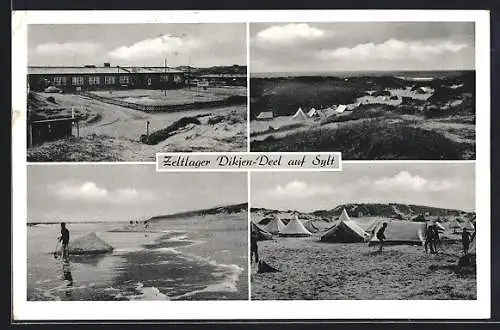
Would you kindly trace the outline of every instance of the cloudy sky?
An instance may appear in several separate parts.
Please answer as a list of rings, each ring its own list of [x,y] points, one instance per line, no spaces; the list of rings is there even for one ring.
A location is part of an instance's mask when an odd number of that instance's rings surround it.
[[[105,62],[109,62],[113,65],[164,66],[164,57],[167,57],[167,66],[189,65],[203,67],[218,65],[246,65],[246,24],[103,24],[81,25],[30,25],[28,31],[28,65],[62,65],[83,65],[90,64],[101,65]]]
[[[256,23],[250,25],[251,47],[251,72],[337,71],[372,70],[421,70],[474,69],[474,22],[352,22],[350,23]]]
[[[471,163],[438,164],[424,163],[405,164],[377,163],[368,164],[364,163],[344,163],[342,172],[254,172],[251,176],[251,206],[285,210],[291,210],[310,211],[324,209],[331,209],[340,204],[349,203],[384,203],[395,202],[439,207],[471,211],[475,210],[475,166]]]
[[[152,216],[224,205],[247,202],[247,173],[156,173],[154,165],[85,165],[67,166],[49,165],[47,166],[28,166],[28,221],[57,221],[64,219],[68,221],[124,221],[142,219]]]

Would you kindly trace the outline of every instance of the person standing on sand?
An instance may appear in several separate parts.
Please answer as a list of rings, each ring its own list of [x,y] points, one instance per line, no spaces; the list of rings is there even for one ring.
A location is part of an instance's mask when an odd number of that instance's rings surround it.
[[[426,224],[425,240],[424,245],[425,252],[426,254],[429,252],[429,248],[430,248],[430,252],[431,254],[434,253],[434,249],[433,242],[434,237],[433,230],[431,225]]]
[[[387,228],[387,224],[388,223],[384,222],[381,228],[377,231],[376,236],[380,243],[378,252],[382,252],[383,246],[386,238],[384,232],[385,234],[385,229]]]
[[[434,251],[434,253],[438,254],[438,247],[441,243],[439,235],[438,228],[436,224],[434,224],[430,227],[432,227],[432,233],[433,235],[432,244]]]
[[[61,225],[61,235],[58,239],[61,243],[62,241],[62,252],[63,256],[67,256],[69,254],[68,247],[70,236],[69,231],[66,227],[66,226],[65,222],[62,222]]]
[[[259,261],[258,250],[257,239],[257,235],[253,230],[251,233],[250,245],[251,253],[251,261],[254,254],[255,254],[255,263],[258,263]]]
[[[466,228],[463,228],[462,237],[463,254],[466,255],[468,254],[471,238],[471,236],[468,232]]]

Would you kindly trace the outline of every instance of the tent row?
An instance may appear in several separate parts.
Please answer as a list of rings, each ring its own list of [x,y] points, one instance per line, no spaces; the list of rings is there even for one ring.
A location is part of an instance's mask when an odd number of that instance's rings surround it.
[[[346,243],[367,242],[370,244],[378,244],[379,240],[377,239],[376,234],[383,224],[388,223],[384,233],[386,237],[385,244],[391,245],[400,244],[407,244],[424,245],[427,222],[417,222],[391,219],[381,220],[374,222],[364,229],[355,221],[351,220],[346,210],[344,208],[339,218],[320,238],[321,242],[340,243]],[[272,239],[273,235],[296,237],[300,237],[311,236],[312,234],[302,223],[297,217],[291,220],[286,226],[280,218],[277,216],[272,219],[264,226],[260,227],[252,222],[252,231],[258,231],[262,237],[267,237],[264,239]],[[440,232],[445,229],[441,224],[434,222]],[[470,231],[475,231],[474,226]]]
[[[306,113],[300,106],[298,109],[291,117],[291,120],[298,121],[303,121],[307,120],[311,118],[325,118],[330,115],[343,113],[345,111],[351,111],[360,106],[361,102],[345,105],[341,104],[334,108],[329,107],[324,109],[318,109],[312,108]],[[272,120],[274,117],[274,113],[271,111],[263,111],[258,114],[256,118],[259,120]]]
[[[263,237],[272,237],[272,235],[277,235],[285,237],[305,237],[313,235],[311,232],[307,230],[300,220],[296,217],[288,222],[289,223],[285,225],[281,219],[276,216],[264,226],[260,227],[252,221],[252,231],[257,234]]]

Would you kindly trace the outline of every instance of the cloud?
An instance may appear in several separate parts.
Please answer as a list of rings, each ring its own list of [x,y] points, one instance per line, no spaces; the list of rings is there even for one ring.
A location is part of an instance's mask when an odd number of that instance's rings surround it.
[[[120,59],[142,59],[163,56],[174,53],[185,52],[200,47],[202,43],[197,40],[177,37],[175,36],[166,35],[160,37],[143,40],[135,43],[129,46],[123,46],[115,49],[109,52],[109,56]]]
[[[69,56],[82,54],[89,55],[95,54],[100,48],[99,44],[92,42],[68,42],[66,43],[46,43],[37,45],[35,50],[38,54],[46,56],[59,56],[64,55]]]
[[[62,200],[69,201],[76,201],[96,203],[128,204],[133,203],[139,203],[156,199],[150,191],[142,191],[130,188],[126,188],[114,190],[110,190],[97,186],[94,182],[74,183],[61,182],[57,184],[49,186],[49,191],[56,197]]]
[[[436,192],[449,190],[457,187],[460,183],[456,180],[432,180],[430,181],[417,175],[413,175],[406,171],[402,171],[392,177],[379,179],[373,182],[373,186],[374,190],[402,190],[425,191]]]
[[[293,44],[295,41],[312,40],[320,38],[325,34],[322,30],[310,26],[306,23],[291,23],[285,25],[277,26],[273,26],[258,32],[256,36],[258,41],[265,43],[277,44],[282,45]]]
[[[304,182],[295,180],[288,182],[285,186],[278,185],[273,189],[266,192],[266,195],[273,198],[294,197],[300,197],[305,198],[312,197],[317,195],[321,195],[333,193],[333,188],[327,185],[315,185],[309,186]]]
[[[463,43],[456,43],[452,41],[447,41],[428,43],[420,41],[403,41],[395,39],[391,39],[379,44],[376,44],[372,42],[360,44],[353,47],[342,47],[331,50],[323,50],[318,53],[318,57],[324,60],[333,59],[337,59],[361,61],[377,59],[389,60],[410,58],[424,60],[430,56],[438,56],[447,53],[456,53],[468,47],[468,45]]]

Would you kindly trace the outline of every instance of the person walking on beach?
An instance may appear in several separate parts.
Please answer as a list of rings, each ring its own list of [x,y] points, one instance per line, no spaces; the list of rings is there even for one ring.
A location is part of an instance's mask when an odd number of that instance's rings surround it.
[[[251,256],[251,261],[254,255],[255,255],[255,263],[258,263],[259,261],[258,249],[257,240],[257,233],[255,233],[252,229],[250,242]]]
[[[68,247],[70,236],[69,230],[66,227],[66,226],[65,222],[62,222],[61,225],[61,235],[58,239],[62,244],[62,251],[63,257],[66,256],[68,256],[69,250],[68,252]]]
[[[378,252],[382,252],[383,246],[386,238],[385,235],[385,231],[387,227],[387,223],[385,222],[384,222],[381,228],[377,231],[376,236],[380,243]]]
[[[466,228],[463,228],[462,236],[462,240],[463,254],[466,255],[467,255],[469,250],[471,238],[471,233],[470,235]]]

